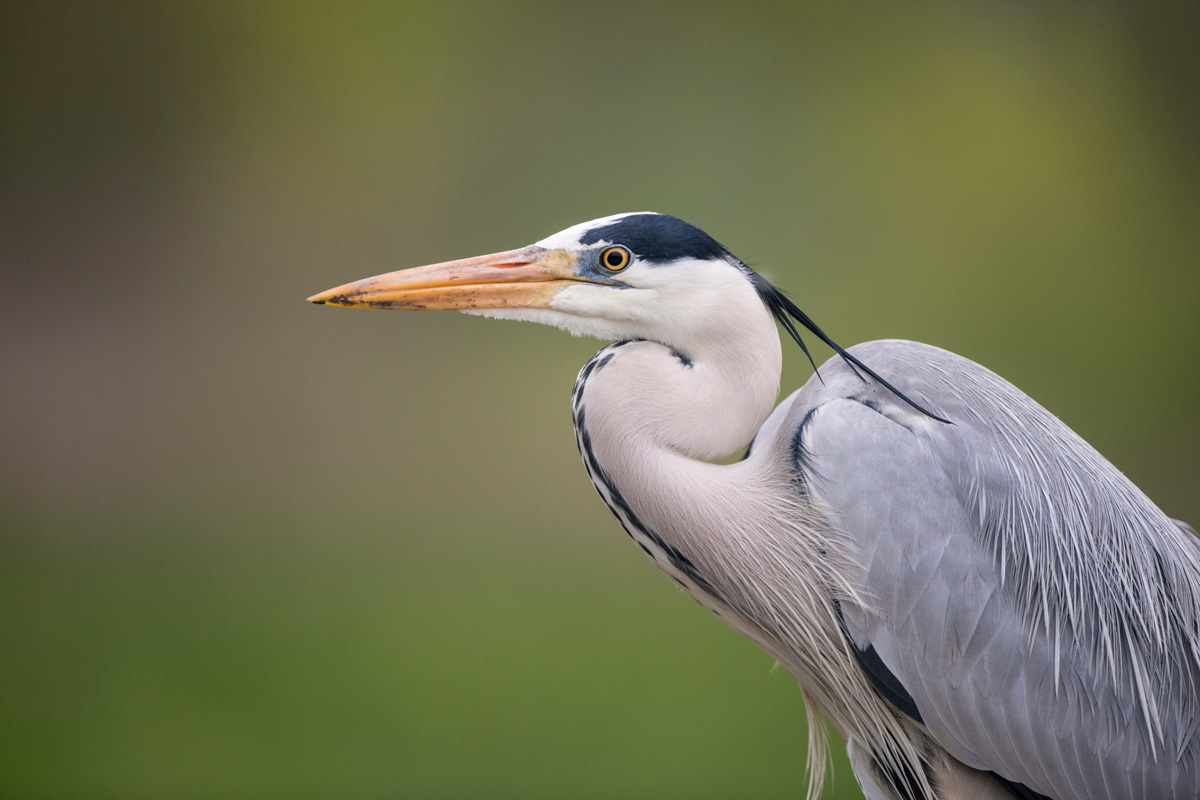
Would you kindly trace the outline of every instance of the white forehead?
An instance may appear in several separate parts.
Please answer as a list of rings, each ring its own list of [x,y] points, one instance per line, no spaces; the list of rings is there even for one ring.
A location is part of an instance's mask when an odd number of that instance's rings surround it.
[[[598,247],[612,242],[598,241],[589,245],[581,245],[581,240],[587,232],[594,228],[608,226],[624,218],[640,214],[654,213],[656,212],[625,212],[580,223],[558,232],[535,243],[535,246],[543,247],[549,249],[581,249]]]

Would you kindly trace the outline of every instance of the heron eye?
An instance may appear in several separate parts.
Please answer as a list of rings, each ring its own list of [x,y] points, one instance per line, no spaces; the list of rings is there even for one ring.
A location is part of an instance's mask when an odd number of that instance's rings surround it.
[[[619,246],[615,246],[604,249],[600,256],[600,263],[607,269],[614,272],[624,270],[630,263],[632,257],[630,251],[623,247]]]

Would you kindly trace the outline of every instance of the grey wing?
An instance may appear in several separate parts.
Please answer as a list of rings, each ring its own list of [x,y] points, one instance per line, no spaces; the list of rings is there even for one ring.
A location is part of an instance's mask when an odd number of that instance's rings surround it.
[[[825,503],[855,564],[848,577],[864,598],[841,600],[846,629],[858,651],[871,653],[912,700],[906,712],[926,725],[933,739],[960,761],[1058,799],[1200,796],[1200,757],[1192,738],[1199,722],[1200,552],[1169,519],[1062,423],[1006,382],[972,362],[927,346],[890,342],[858,347],[855,354],[919,403],[952,420],[953,426],[934,422],[831,362],[821,369],[825,384],[809,384],[796,401],[799,466],[817,499]]]

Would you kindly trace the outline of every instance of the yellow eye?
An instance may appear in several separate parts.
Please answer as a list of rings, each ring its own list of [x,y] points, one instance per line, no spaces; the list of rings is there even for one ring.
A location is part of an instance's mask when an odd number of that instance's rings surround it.
[[[600,262],[607,270],[615,272],[625,269],[630,264],[632,257],[629,250],[620,246],[615,246],[604,249],[600,256]]]

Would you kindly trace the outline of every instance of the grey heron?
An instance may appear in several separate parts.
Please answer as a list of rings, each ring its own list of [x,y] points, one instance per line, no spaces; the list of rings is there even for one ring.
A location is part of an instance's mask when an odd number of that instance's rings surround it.
[[[574,385],[572,406],[578,449],[597,492],[635,543],[690,596],[783,664],[799,680],[809,717],[809,796],[819,795],[827,762],[826,717],[846,742],[856,779],[871,800],[1167,798],[1200,797],[1200,546],[1186,525],[1171,519],[1083,439],[1016,387],[970,360],[932,346],[894,339],[839,348],[789,298],[701,229],[668,215],[634,212],[583,222],[522,249],[394,272],[340,286],[309,298],[313,303],[388,309],[444,309],[542,323],[611,341],[584,365]],[[837,353],[777,407],[782,357],[777,323],[804,349],[798,325],[829,344]],[[744,450],[733,464],[713,461]]]

